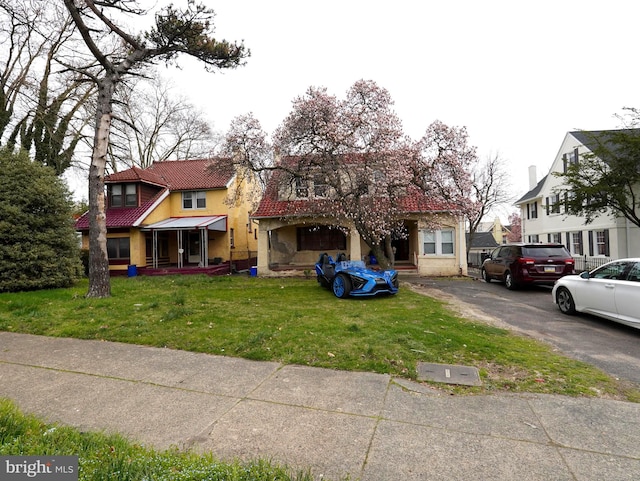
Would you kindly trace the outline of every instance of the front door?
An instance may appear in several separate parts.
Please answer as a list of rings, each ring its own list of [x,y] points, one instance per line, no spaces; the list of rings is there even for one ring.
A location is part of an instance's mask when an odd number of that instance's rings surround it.
[[[201,261],[201,235],[199,231],[189,231],[188,234],[188,247],[187,251],[188,257],[188,263],[193,264],[199,264]]]

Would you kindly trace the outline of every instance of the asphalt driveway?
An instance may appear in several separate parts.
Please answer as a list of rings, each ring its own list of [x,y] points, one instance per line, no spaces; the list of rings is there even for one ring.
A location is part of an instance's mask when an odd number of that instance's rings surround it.
[[[514,291],[510,291],[498,282],[487,283],[477,278],[445,279],[431,278],[415,278],[410,281],[416,288],[430,290],[431,294],[450,301],[467,314],[483,318],[486,322],[490,322],[517,330],[533,337],[550,343],[569,356],[596,366],[615,377],[640,384],[640,330],[618,324],[592,316],[580,314],[573,316],[563,315],[552,302],[550,287],[535,286]]]

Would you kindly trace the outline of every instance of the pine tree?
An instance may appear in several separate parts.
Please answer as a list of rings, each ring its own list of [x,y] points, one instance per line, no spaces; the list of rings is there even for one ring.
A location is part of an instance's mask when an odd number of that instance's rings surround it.
[[[63,181],[56,176],[52,168],[30,160],[26,153],[15,154],[3,148],[0,152],[0,292],[17,291],[62,287],[70,285],[80,277],[82,267],[79,255],[78,241],[73,227],[72,206],[69,193]]]

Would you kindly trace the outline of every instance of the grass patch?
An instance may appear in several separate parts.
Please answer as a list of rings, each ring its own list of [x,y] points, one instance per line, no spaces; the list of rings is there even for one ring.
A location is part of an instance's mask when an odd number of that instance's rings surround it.
[[[112,299],[86,299],[87,281],[71,288],[29,292],[0,294],[0,330],[55,336],[114,341],[279,362],[355,371],[369,371],[415,378],[417,361],[477,366],[485,383],[482,388],[445,388],[463,392],[504,391],[554,393],[576,396],[608,396],[640,402],[639,390],[626,386],[592,366],[555,353],[547,345],[486,324],[465,320],[454,314],[441,302],[406,289],[391,297],[337,300],[329,290],[319,288],[313,279],[278,278],[185,276],[112,278]]]
[[[238,462],[222,462],[210,455],[174,450],[158,451],[135,444],[118,435],[81,432],[74,428],[45,423],[33,416],[23,415],[11,401],[0,399],[0,455],[77,455],[79,462],[78,481],[94,481],[116,479],[120,481],[192,481],[201,480],[250,481],[310,481],[314,479],[309,472],[294,472],[285,466],[262,460],[244,463]]]

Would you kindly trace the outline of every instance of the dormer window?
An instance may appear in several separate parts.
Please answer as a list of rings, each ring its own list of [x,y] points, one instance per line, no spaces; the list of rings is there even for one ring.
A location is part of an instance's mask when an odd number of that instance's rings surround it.
[[[136,184],[116,184],[111,186],[111,207],[137,207],[137,193]]]
[[[182,205],[184,210],[195,209],[206,209],[206,191],[186,191],[182,193]]]

